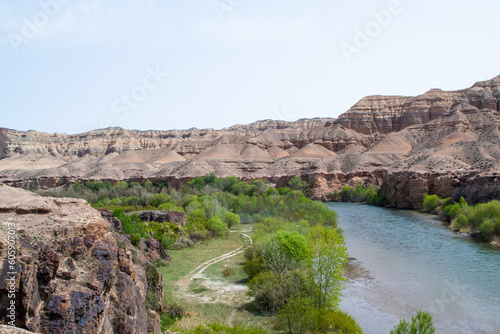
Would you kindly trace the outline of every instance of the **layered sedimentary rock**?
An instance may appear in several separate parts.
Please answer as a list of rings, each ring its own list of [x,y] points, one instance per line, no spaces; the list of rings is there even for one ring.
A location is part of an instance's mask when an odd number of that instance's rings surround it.
[[[388,96],[373,96],[364,98],[337,119],[319,118],[294,122],[264,121],[217,130],[130,131],[118,128],[103,129],[75,135],[38,133],[33,131],[26,132],[0,129],[0,182],[30,189],[64,186],[79,181],[100,179],[112,181],[123,180],[168,182],[172,185],[179,185],[194,177],[213,172],[219,176],[237,176],[243,179],[265,179],[281,185],[295,175],[301,175],[313,185],[312,193],[318,198],[325,199],[345,184],[366,183],[381,184],[381,194],[387,197],[390,205],[405,208],[419,208],[424,192],[436,192],[443,196],[461,196],[485,199],[499,197],[497,179],[489,177],[498,172],[500,137],[500,76],[491,80],[477,83],[469,89],[448,92],[435,89],[416,97]]]
[[[133,333],[160,332],[159,317],[155,310],[147,310],[145,304],[146,292],[157,291],[157,300],[162,301],[162,278],[155,282],[148,280],[144,267],[151,259],[152,254],[156,254],[156,258],[168,259],[168,255],[152,248],[145,252],[132,246],[127,236],[117,230],[115,224],[105,219],[84,201],[78,199],[42,197],[28,191],[0,185],[0,221],[4,223],[0,228],[0,323],[10,322],[6,308],[13,300],[15,304],[15,326],[39,333]],[[15,265],[8,262],[9,235],[15,235]],[[13,297],[8,295],[13,286],[16,291]],[[16,233],[7,233],[11,226]]]

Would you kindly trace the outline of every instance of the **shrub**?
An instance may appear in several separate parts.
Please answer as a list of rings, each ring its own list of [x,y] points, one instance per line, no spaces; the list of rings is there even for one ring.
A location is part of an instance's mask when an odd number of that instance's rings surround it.
[[[482,223],[479,228],[482,237],[487,240],[490,240],[491,238],[495,232],[496,226],[496,222],[495,220],[491,218],[486,218]]]
[[[230,230],[233,226],[241,224],[240,223],[240,216],[237,214],[229,212],[227,212],[225,216],[224,220]]]
[[[131,241],[132,245],[136,246],[136,248],[139,244],[141,239],[141,236],[139,234],[135,233],[134,232],[131,236]]]
[[[222,233],[227,230],[227,224],[223,223],[221,219],[216,216],[214,216],[208,221],[207,228],[213,236],[218,236]]]
[[[129,188],[140,188],[143,186],[138,182],[130,182],[129,184]]]
[[[255,245],[248,248],[245,252],[245,256],[246,260],[243,266],[244,271],[248,275],[251,280],[260,273],[266,269],[263,256],[260,251],[258,251]]]
[[[362,334],[362,331],[359,325],[349,314],[340,310],[321,309],[320,311],[316,310],[315,318],[319,320],[314,323],[315,327],[315,331],[318,333],[331,333],[354,334]]]
[[[139,197],[135,196],[130,196],[125,200],[125,204],[131,206],[137,206],[141,204],[141,201]]]
[[[165,203],[158,206],[158,208],[159,210],[170,211],[184,212],[184,209],[180,206],[178,206],[173,203]]]
[[[442,213],[446,216],[450,221],[458,216],[461,209],[461,207],[459,203],[454,203],[443,207]]]
[[[129,216],[124,213],[123,209],[115,209],[112,216],[118,218],[121,223],[123,232],[126,234],[131,235],[135,233],[141,237],[147,238],[148,236],[147,229],[145,225],[139,218],[136,214]]]
[[[477,204],[474,208],[473,218],[474,226],[478,227],[482,225],[486,220],[490,219],[494,219],[500,217],[500,201],[493,200],[493,201],[487,203],[483,203]]]
[[[128,188],[128,184],[125,182],[121,181],[117,181],[117,182],[114,187],[116,189],[119,191],[123,191],[127,189]]]
[[[432,195],[424,194],[423,201],[423,210],[427,212],[434,213],[436,213],[436,208],[442,204],[442,199],[437,195]]]
[[[200,242],[206,239],[206,235],[204,232],[196,230],[191,230],[193,231],[189,231],[189,239],[196,243]]]
[[[166,235],[166,234],[161,236],[160,241],[165,251],[166,250],[172,250],[175,243],[175,237],[171,235]]]
[[[287,304],[283,306],[280,310],[277,318],[280,329],[287,329],[289,333],[306,333],[311,331],[314,327],[314,315],[313,317],[314,309],[313,300],[310,298],[297,296],[290,299]]]
[[[234,274],[235,273],[235,269],[234,268],[229,266],[225,266],[223,270],[222,269],[222,274],[224,277],[228,277]]]
[[[182,319],[186,315],[186,311],[183,306],[175,302],[170,301],[165,298],[164,303],[163,312],[160,316],[161,324],[161,331],[167,331],[169,327],[173,325],[178,320]]]
[[[154,260],[156,261],[150,262],[156,267],[163,267],[170,266],[170,262],[166,260],[162,259],[158,258],[160,259]]]
[[[182,236],[178,238],[173,246],[174,251],[175,250],[178,250],[193,246],[193,241],[183,236]]]
[[[332,195],[332,200],[335,201],[339,200],[341,197],[341,196],[337,190],[336,189]]]
[[[350,201],[350,194],[353,189],[352,187],[345,185],[347,186],[342,187],[340,194],[341,199],[346,202]]]
[[[303,193],[307,195],[308,194],[311,187],[308,182],[301,180],[303,179],[299,176],[296,176],[290,180],[287,185],[290,189],[302,191]]]
[[[166,194],[161,193],[159,194],[154,194],[150,200],[149,200],[148,204],[154,207],[158,207],[163,204],[167,203],[170,201],[170,197]]]
[[[249,282],[252,293],[258,306],[262,309],[268,312],[277,312],[293,298],[310,296],[314,294],[310,287],[310,282],[305,272],[298,270],[295,270],[280,274],[269,271],[260,273]]]
[[[154,312],[160,313],[161,309],[160,298],[155,294],[157,285],[162,283],[160,274],[153,263],[149,263],[146,267],[146,275],[148,286],[147,285],[146,305],[146,309],[156,311]]]
[[[280,266],[280,257],[284,256],[295,262],[300,262],[308,259],[310,252],[307,240],[304,236],[295,231],[291,232],[285,231],[279,231],[267,242],[264,256],[266,262],[270,267],[276,265]]]
[[[390,334],[435,334],[435,328],[433,322],[433,318],[427,311],[419,310],[416,316],[412,317],[412,322],[410,323],[403,319],[393,330],[391,330]]]
[[[251,326],[244,326],[246,327],[236,326],[232,327],[224,324],[214,323],[215,324],[202,325],[188,331],[184,331],[184,333],[189,334],[266,334],[267,332],[261,329],[256,328]]]
[[[453,227],[459,230],[466,228],[468,223],[468,219],[464,214],[460,214],[455,221],[453,225]]]

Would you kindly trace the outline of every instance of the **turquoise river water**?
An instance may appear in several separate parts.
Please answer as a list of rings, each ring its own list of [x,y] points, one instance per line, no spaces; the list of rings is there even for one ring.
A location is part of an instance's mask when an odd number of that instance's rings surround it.
[[[425,309],[433,315],[437,334],[461,334],[500,333],[500,251],[487,244],[462,237],[453,232],[434,216],[414,211],[403,211],[356,204],[340,203],[328,203],[328,206],[339,214],[339,226],[343,229],[349,254],[357,260],[369,273],[370,279],[347,282],[341,307],[355,317],[366,334],[388,334],[401,318],[410,318],[420,309]]]

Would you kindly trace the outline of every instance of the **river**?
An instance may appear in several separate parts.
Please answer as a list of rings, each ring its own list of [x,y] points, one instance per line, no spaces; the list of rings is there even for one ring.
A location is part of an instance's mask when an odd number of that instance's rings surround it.
[[[437,334],[481,334],[500,334],[500,251],[487,244],[459,236],[452,231],[434,216],[414,211],[395,210],[371,206],[345,203],[328,203],[328,206],[339,214],[339,226],[343,229],[349,255],[355,258],[369,273],[371,279],[364,281],[349,281],[345,289],[341,307],[355,317],[363,329],[365,334],[388,334],[401,318],[409,319],[420,309],[428,310],[433,316]]]

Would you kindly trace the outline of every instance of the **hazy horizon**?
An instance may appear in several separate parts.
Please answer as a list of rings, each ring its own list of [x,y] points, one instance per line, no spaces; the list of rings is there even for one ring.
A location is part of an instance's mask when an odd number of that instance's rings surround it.
[[[496,14],[500,9],[500,3],[490,0],[481,1],[481,5],[462,0],[441,2],[404,0],[362,1],[341,4],[317,0],[306,2],[280,0],[270,3],[264,1],[226,0],[188,1],[183,2],[147,0],[110,1],[105,4],[95,0],[83,1],[51,0],[12,2],[0,0],[0,54],[2,73],[0,96],[3,102],[1,127],[24,131],[32,129],[40,132],[73,134],[114,126],[132,130],[216,129],[268,119],[292,121],[304,118],[327,117],[336,118],[366,95],[420,95],[433,88],[448,90],[464,89],[479,81],[490,79],[500,74],[500,46],[496,42]]]

